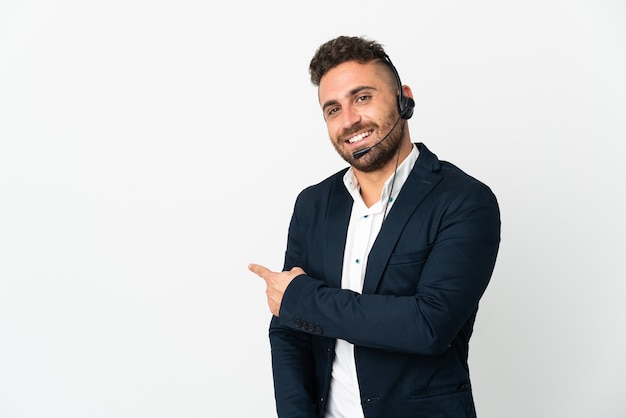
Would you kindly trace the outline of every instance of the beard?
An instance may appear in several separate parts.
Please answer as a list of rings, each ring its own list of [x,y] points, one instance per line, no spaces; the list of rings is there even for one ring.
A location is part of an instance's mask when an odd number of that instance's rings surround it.
[[[404,124],[400,130],[397,125],[399,121],[397,115],[391,113],[386,115],[380,127],[374,123],[364,124],[359,123],[348,130],[343,131],[336,140],[331,140],[335,149],[342,158],[349,164],[360,171],[365,172],[370,172],[375,171],[383,167],[393,159],[400,146],[404,132]],[[365,154],[359,158],[355,158],[352,152],[346,150],[344,146],[344,140],[355,133],[364,130],[369,130],[373,128],[375,132],[382,132],[385,134],[379,136],[378,141],[386,135],[388,135],[384,140],[373,147]]]

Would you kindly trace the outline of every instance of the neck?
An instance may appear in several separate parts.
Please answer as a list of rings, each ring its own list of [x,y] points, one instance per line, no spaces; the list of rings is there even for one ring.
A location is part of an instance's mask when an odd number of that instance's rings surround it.
[[[378,170],[371,172],[363,172],[353,168],[356,177],[359,183],[360,189],[360,193],[366,206],[370,207],[380,200],[381,194],[385,183],[395,172],[398,166],[407,158],[411,151],[413,146],[410,140],[403,140],[402,144],[399,149],[396,158],[391,159],[385,166]]]

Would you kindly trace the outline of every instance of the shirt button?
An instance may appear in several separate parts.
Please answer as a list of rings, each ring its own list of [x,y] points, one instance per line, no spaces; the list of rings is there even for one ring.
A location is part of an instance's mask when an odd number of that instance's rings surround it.
[[[361,262],[361,260],[360,259],[356,259],[355,262],[356,264],[360,264]]]

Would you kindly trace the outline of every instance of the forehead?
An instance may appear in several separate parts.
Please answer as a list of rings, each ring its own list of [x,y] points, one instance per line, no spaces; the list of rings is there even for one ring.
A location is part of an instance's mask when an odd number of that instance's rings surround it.
[[[350,91],[357,87],[367,86],[379,89],[385,84],[386,80],[383,69],[384,65],[374,61],[362,64],[355,61],[349,61],[338,65],[330,70],[321,78],[318,92],[320,103],[330,100],[336,100],[344,96],[348,95]]]

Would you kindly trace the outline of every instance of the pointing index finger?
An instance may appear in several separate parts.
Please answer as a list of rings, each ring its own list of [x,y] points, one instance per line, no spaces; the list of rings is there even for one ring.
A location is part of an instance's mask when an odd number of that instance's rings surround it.
[[[261,277],[266,273],[270,271],[269,269],[261,265],[252,263],[248,265],[248,269],[252,272],[256,274]]]

